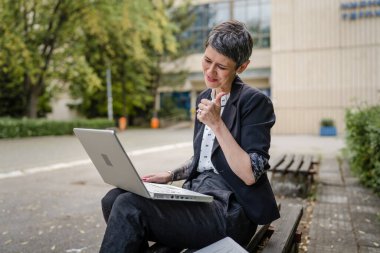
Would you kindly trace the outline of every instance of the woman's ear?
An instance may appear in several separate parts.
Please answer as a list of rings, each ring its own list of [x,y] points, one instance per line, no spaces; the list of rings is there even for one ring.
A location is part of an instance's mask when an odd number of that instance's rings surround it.
[[[236,72],[239,74],[240,74],[245,71],[245,70],[249,64],[250,62],[250,60],[248,60],[242,64],[237,70]]]

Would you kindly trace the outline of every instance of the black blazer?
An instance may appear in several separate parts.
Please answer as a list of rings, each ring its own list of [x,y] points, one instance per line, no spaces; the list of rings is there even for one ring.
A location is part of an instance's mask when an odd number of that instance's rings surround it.
[[[238,76],[233,82],[229,98],[222,114],[222,119],[239,145],[248,153],[255,152],[269,159],[270,135],[270,129],[274,124],[275,120],[275,116],[272,103],[268,97],[258,90],[244,84]],[[267,224],[280,217],[274,195],[268,179],[265,172],[254,185],[248,186],[233,172],[229,166],[216,138],[213,145],[211,160],[215,168],[230,186],[236,197],[238,202],[242,205],[246,214],[251,220],[257,224]],[[193,140],[194,156],[191,166],[191,173],[187,180],[188,181],[197,176],[197,169],[199,161],[202,138],[205,125],[195,118],[194,136]],[[197,99],[197,106],[202,98],[211,99],[211,89],[207,89],[200,94]],[[266,168],[269,169],[269,163]]]

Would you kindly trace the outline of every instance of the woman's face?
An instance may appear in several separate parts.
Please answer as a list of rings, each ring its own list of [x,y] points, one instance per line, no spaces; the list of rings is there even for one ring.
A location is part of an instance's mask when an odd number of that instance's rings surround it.
[[[226,92],[230,92],[232,83],[235,77],[238,70],[236,68],[236,63],[231,59],[217,52],[215,49],[209,46],[205,50],[204,55],[202,61],[202,65],[205,82],[208,88],[217,89],[217,92],[222,91]]]

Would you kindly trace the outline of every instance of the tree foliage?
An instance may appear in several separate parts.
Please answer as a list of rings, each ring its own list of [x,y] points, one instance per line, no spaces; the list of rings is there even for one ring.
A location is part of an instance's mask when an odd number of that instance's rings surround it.
[[[178,41],[176,35],[180,30],[179,26],[170,19],[168,8],[174,1],[156,0],[123,1],[114,0],[0,0],[0,81],[0,115],[17,117],[24,116],[33,117],[42,116],[49,110],[49,98],[59,91],[69,91],[77,100],[71,105],[88,117],[105,116],[107,107],[105,74],[107,68],[111,68],[114,102],[114,111],[116,115],[133,114],[137,111],[146,110],[153,104],[152,84],[155,77],[156,56],[168,54],[175,55],[178,51]]]
[[[154,63],[152,67],[152,72],[154,77],[152,81],[152,94],[154,94],[154,99],[156,99],[158,94],[158,90],[160,86],[173,87],[178,87],[178,84],[183,84],[188,74],[188,71],[184,70],[182,66],[176,64],[181,63],[180,59],[184,59],[189,53],[188,49],[190,45],[194,40],[194,38],[184,38],[183,32],[191,26],[195,19],[194,7],[192,6],[190,1],[184,1],[182,5],[174,5],[174,1],[168,1],[165,8],[169,13],[169,18],[172,23],[177,25],[177,29],[173,33],[178,43],[178,49],[175,51],[166,50],[161,54],[153,54],[152,59]],[[160,108],[164,111],[168,108],[172,108],[176,110],[171,104],[173,104],[167,99],[161,101],[161,105],[167,108]],[[167,69],[164,73],[161,67],[161,65],[169,62],[174,65],[169,72]],[[165,105],[166,101],[169,103]],[[164,114],[162,111],[160,114]]]
[[[51,67],[55,61],[59,61],[59,54],[55,54],[58,50],[67,51],[65,56],[70,55],[69,49],[65,49],[65,45],[69,42],[72,29],[76,27],[83,12],[87,7],[88,3],[84,1],[75,1],[61,0],[51,1],[35,0],[31,1],[23,0],[2,0],[0,6],[0,16],[2,21],[0,26],[0,30],[2,35],[0,44],[4,52],[1,56],[0,68],[6,78],[11,78],[9,81],[16,90],[22,89],[23,105],[22,114],[33,118],[37,116],[39,112],[43,115],[46,106],[42,105],[46,98],[45,94],[50,92],[49,88],[47,84],[56,79],[59,72],[52,71]]]
[[[373,107],[359,108],[355,110],[347,110],[345,120],[347,132],[346,137],[346,142],[348,150],[348,158],[351,170],[357,175],[358,175],[361,182],[365,185],[372,188],[376,193],[380,195],[380,106],[371,106]]]

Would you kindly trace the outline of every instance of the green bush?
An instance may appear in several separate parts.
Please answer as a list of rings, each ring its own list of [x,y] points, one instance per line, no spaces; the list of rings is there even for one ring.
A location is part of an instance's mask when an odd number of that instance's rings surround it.
[[[347,135],[346,140],[348,151],[348,157],[351,169],[359,178],[362,183],[367,186],[372,188],[378,194],[380,194],[380,106],[368,107],[370,108],[360,109],[355,111],[351,110],[346,112],[346,123]]]
[[[324,127],[335,126],[334,121],[334,120],[329,118],[325,118],[321,120],[321,123],[320,123],[322,127]]]
[[[81,119],[69,121],[59,121],[43,119],[20,119],[4,118],[0,118],[0,138],[10,138],[25,137],[36,136],[59,135],[69,135],[73,133],[73,128],[76,127],[91,128],[95,128],[99,129],[113,127],[115,123],[106,119]]]

